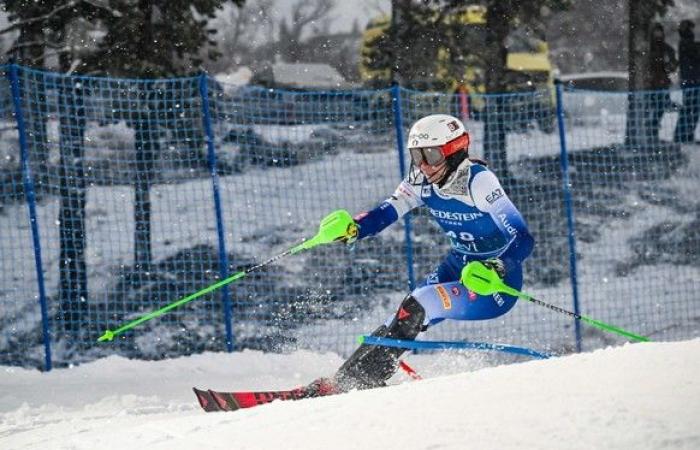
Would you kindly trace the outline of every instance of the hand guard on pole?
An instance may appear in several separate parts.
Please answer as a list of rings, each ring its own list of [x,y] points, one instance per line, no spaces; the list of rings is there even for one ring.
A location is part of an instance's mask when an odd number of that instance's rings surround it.
[[[483,267],[482,271],[491,272],[493,277],[495,275],[501,282],[504,278],[505,274],[505,263],[499,258],[492,258],[484,261],[473,261],[466,265],[462,270],[460,278],[460,282],[469,289],[481,294],[478,290],[473,288],[474,279],[470,269],[474,267],[477,264]]]
[[[359,232],[359,226],[346,210],[337,210],[327,215],[321,222],[320,229],[329,240],[342,242],[348,245],[352,245],[357,239]]]

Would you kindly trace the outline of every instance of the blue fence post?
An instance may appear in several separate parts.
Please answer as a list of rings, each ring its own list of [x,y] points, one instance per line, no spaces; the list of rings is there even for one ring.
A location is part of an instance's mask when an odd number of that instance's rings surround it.
[[[36,200],[29,158],[26,129],[22,112],[18,70],[18,66],[14,63],[9,65],[9,76],[11,85],[15,118],[17,125],[23,176],[23,181],[29,213],[32,236],[40,305],[42,320],[42,327],[45,355],[45,370],[49,372],[52,368],[51,347],[50,343],[51,339],[48,317],[48,313],[41,249],[40,238],[36,210]]]
[[[400,175],[403,180],[406,176],[405,157],[405,147],[403,135],[403,123],[401,105],[401,88],[398,84],[394,84],[391,89],[392,106],[396,136],[399,161]],[[410,214],[404,215],[405,248],[407,263],[408,277],[409,287],[411,291],[415,288],[415,284],[413,252],[413,248],[411,236],[411,225]]]
[[[565,131],[562,96],[562,88],[560,80],[556,80],[555,84],[557,117],[560,142],[560,161],[562,173],[562,182],[567,220],[569,254],[570,276],[573,294],[573,309],[576,314],[580,314],[578,290],[576,249],[571,190],[571,185],[569,175],[568,158]],[[582,344],[580,325],[579,320],[574,320],[576,345],[577,352],[581,352]]]
[[[211,118],[208,93],[208,78],[206,74],[202,73],[199,78],[199,82],[200,94],[202,98],[202,110],[203,124],[206,136],[209,167],[211,175],[217,225],[219,255],[220,275],[222,280],[228,278],[228,262],[225,243],[225,232],[224,227],[217,169],[217,161],[214,143],[214,136],[211,123]],[[228,286],[222,286],[222,296],[224,304],[225,316],[226,338],[227,350],[232,353],[234,346],[232,327],[232,308]]]

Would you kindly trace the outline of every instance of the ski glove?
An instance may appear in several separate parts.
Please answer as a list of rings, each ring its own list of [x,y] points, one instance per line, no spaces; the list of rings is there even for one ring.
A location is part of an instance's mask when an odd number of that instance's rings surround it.
[[[506,270],[504,262],[499,258],[492,258],[481,262],[481,263],[490,269],[495,270],[501,280],[505,277]]]
[[[359,226],[354,221],[348,228],[347,233],[343,236],[337,239],[342,242],[351,247],[357,240],[359,233]]]

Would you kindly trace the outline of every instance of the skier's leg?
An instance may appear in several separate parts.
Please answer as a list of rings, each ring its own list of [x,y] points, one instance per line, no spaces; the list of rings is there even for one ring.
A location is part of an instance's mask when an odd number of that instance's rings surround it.
[[[340,368],[335,377],[341,390],[359,389],[381,386],[394,374],[398,366],[398,359],[405,349],[392,348],[365,344],[360,346]],[[414,295],[410,294],[402,302],[396,314],[383,325],[373,332],[373,336],[401,339],[414,339],[419,333],[427,328],[425,309],[416,299]],[[432,273],[423,281],[422,286],[458,280],[460,271],[464,264],[461,256],[451,251]]]
[[[335,381],[340,391],[371,388],[385,385],[386,380],[394,374],[397,368],[399,357],[406,349],[393,348],[362,344],[339,369],[335,376]],[[389,323],[381,326],[371,334],[375,336],[399,339],[414,339],[423,329],[424,325],[425,311],[420,304],[412,295],[408,295],[401,304],[398,311]]]
[[[355,388],[360,389],[382,386],[394,374],[398,367],[398,359],[405,350],[371,345],[361,345],[340,368],[332,381],[336,385],[338,390],[347,391]],[[402,302],[396,314],[388,319],[386,323],[374,331],[371,335],[381,337],[390,337],[400,339],[413,339],[422,331],[426,330],[425,310],[411,293]],[[464,264],[461,257],[451,251],[433,273],[429,274],[420,286],[458,280],[460,271]],[[322,379],[323,384],[330,381]]]
[[[428,327],[446,319],[459,320],[486,320],[500,316],[508,312],[516,304],[516,297],[498,293],[486,296],[482,296],[470,291],[457,280],[435,284],[428,284],[418,288],[405,298],[398,311],[391,320],[377,329],[372,335],[407,340],[415,339],[417,335]],[[381,386],[395,373],[400,355],[404,353],[405,349],[362,344],[341,367],[335,375],[335,382],[339,390],[363,389]],[[505,283],[519,290],[522,286],[522,268],[520,264],[513,263],[506,265]]]

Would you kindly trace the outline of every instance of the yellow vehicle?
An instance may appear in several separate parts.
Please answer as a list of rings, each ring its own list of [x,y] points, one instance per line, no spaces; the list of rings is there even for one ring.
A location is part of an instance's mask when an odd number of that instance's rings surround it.
[[[525,130],[534,120],[542,131],[551,132],[555,129],[552,67],[547,42],[534,37],[524,29],[516,28],[508,37],[506,84],[508,92],[525,94],[508,97],[504,116],[511,131]],[[449,47],[437,48],[434,76],[429,79],[411,79],[405,87],[424,91],[456,93],[465,91],[469,96],[470,117],[479,120],[484,108],[484,97],[485,89],[484,74],[486,62],[477,55],[466,55],[458,68],[451,60]],[[373,69],[370,63],[371,47],[389,31],[390,19],[387,15],[371,20],[363,35],[359,73],[364,84],[371,86],[386,86],[390,84],[390,69]],[[486,40],[486,8],[480,5],[473,5],[445,17],[444,22],[446,26],[460,24],[464,26],[461,31],[465,48],[483,48]]]

